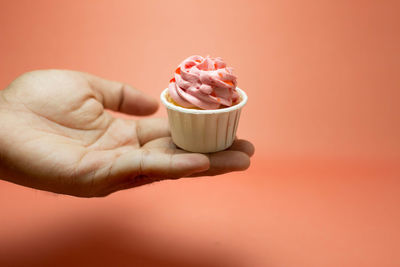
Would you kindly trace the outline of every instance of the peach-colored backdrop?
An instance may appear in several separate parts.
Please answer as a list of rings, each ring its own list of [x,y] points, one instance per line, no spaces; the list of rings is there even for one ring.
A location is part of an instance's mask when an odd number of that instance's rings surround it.
[[[187,1],[103,1],[27,1],[0,1],[0,89],[24,72],[42,68],[60,68],[81,70],[111,79],[128,82],[156,97],[167,84],[176,65],[187,56],[194,54],[220,56],[235,68],[239,84],[250,96],[241,119],[238,136],[251,140],[256,145],[256,154],[248,171],[210,178],[167,181],[114,194],[104,199],[81,199],[24,188],[0,181],[0,266],[154,266],[400,266],[400,140],[400,52],[400,6],[398,1],[285,1],[219,1],[215,0]],[[156,116],[166,116],[162,108]]]

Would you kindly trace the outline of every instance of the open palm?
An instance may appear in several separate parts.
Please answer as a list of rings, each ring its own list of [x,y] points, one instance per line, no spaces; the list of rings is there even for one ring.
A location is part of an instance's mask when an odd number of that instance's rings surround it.
[[[51,70],[44,70],[27,73],[18,78],[7,88],[0,92],[0,173],[4,173],[4,179],[23,185],[54,192],[86,197],[95,196],[104,196],[121,189],[129,188],[164,179],[173,179],[190,176],[205,176],[246,169],[249,165],[249,158],[255,150],[249,142],[238,139],[229,150],[207,155],[187,152],[179,149],[172,143],[166,119],[156,118],[136,120],[115,117],[105,109],[136,115],[148,115],[153,113],[159,108],[156,101],[131,87],[118,82],[108,81],[89,74],[71,71]]]

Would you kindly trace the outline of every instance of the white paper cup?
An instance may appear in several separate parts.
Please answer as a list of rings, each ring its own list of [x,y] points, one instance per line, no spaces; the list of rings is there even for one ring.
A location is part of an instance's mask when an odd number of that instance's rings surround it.
[[[161,100],[167,109],[171,134],[174,143],[179,147],[190,152],[209,153],[224,150],[231,146],[234,141],[242,107],[247,103],[247,95],[241,89],[237,88],[236,89],[240,96],[241,102],[231,107],[213,110],[206,110],[190,109],[177,106],[167,100],[166,96],[169,89],[165,89],[161,94]]]

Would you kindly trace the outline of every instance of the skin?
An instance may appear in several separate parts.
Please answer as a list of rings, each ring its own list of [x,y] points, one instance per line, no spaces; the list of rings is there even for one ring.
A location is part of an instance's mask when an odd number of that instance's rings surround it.
[[[184,177],[194,177],[209,176],[248,169],[250,162],[250,157],[254,152],[254,146],[246,140],[236,140],[232,147],[225,151],[209,154],[189,153],[179,149],[172,143],[166,119],[156,118],[149,118],[138,120],[114,117],[108,110],[140,116],[153,114],[158,108],[158,101],[123,83],[107,80],[85,73],[61,70],[40,70],[23,74],[15,80],[4,90],[0,91],[0,178],[18,184],[38,189],[81,197],[102,197],[119,190],[126,189],[166,179],[176,179]]]

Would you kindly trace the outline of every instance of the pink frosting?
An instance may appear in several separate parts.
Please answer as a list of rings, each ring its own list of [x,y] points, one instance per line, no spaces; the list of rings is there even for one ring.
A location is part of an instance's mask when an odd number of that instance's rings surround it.
[[[230,107],[238,101],[239,96],[235,89],[237,85],[236,78],[232,71],[232,68],[226,66],[226,63],[219,57],[215,58],[205,57],[195,55],[189,57],[183,61],[175,71],[174,76],[169,83],[168,92],[171,98],[179,105],[183,107],[190,108],[196,107],[202,109],[217,109],[221,107]]]

